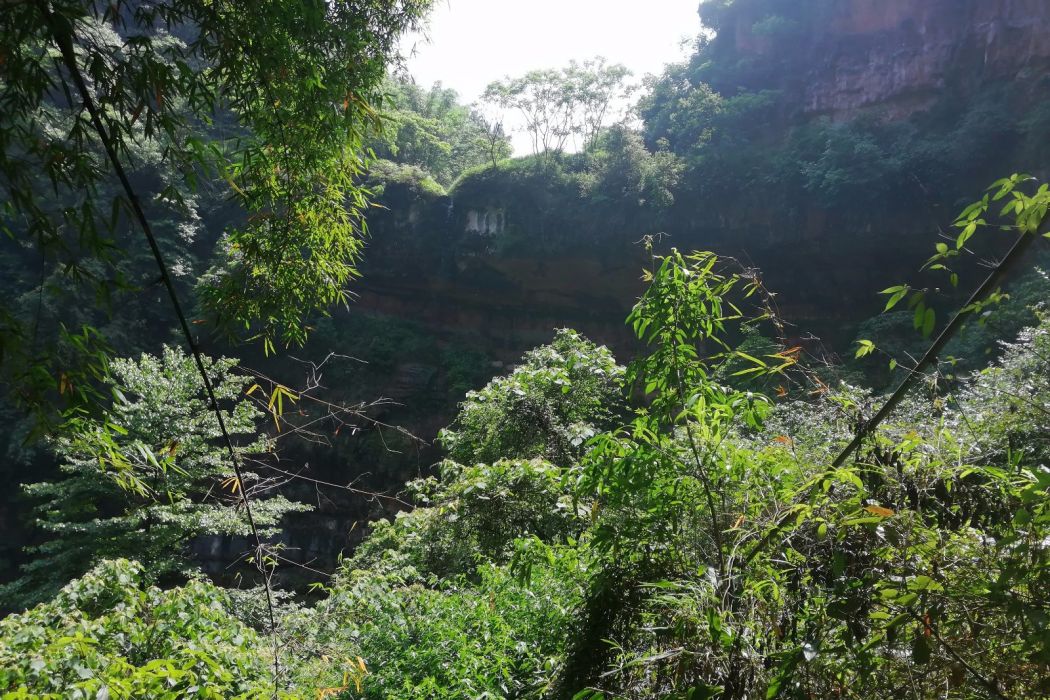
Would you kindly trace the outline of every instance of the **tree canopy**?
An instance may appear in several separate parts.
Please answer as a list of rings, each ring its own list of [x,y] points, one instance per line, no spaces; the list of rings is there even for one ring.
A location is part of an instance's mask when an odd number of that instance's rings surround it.
[[[6,193],[1,222],[5,235],[36,251],[44,269],[56,268],[104,301],[127,287],[113,238],[126,227],[139,227],[143,207],[187,207],[189,194],[203,183],[221,183],[243,214],[223,232],[224,257],[200,289],[200,298],[217,330],[248,332],[268,344],[302,342],[309,315],[344,301],[360,255],[366,197],[357,180],[364,170],[366,138],[380,129],[383,78],[397,51],[397,37],[419,18],[429,4],[421,0],[314,2],[263,1],[248,9],[240,3],[175,0],[153,3],[124,0],[104,4],[59,1],[6,3],[0,27],[4,49],[0,101],[0,181]],[[7,312],[3,316],[3,375],[21,397],[35,399],[50,391],[82,399],[105,356],[105,338],[64,333],[59,347],[47,352],[34,343],[34,321]],[[161,178],[151,182],[137,156],[146,148]],[[91,367],[78,374],[74,392],[63,392],[62,379],[86,363]],[[116,188],[117,166],[132,175]],[[53,191],[47,199],[36,196],[44,182]]]
[[[509,141],[499,128],[489,123],[477,109],[460,103],[456,92],[437,83],[427,90],[410,81],[394,77],[387,82],[388,106],[384,113],[386,122],[385,136],[374,142],[373,148],[377,156],[403,164],[421,167],[446,189],[465,171],[480,165],[497,162],[509,156],[511,151]]]
[[[471,107],[439,84],[424,90],[395,71],[398,36],[424,14],[426,0],[114,0],[0,0],[0,186],[8,191],[0,222],[11,249],[0,256],[0,383],[16,400],[0,402],[5,470],[18,469],[29,516],[20,579],[1,586],[0,695],[5,698],[234,698],[568,700],[785,700],[943,697],[947,700],[1050,699],[1050,276],[1032,267],[1049,253],[1050,185],[1021,172],[999,179],[955,217],[944,219],[919,271],[868,290],[882,316],[848,327],[827,290],[877,264],[820,255],[854,233],[842,250],[900,256],[871,218],[893,208],[904,221],[928,195],[928,178],[960,186],[1004,153],[1038,155],[1050,111],[996,83],[956,110],[950,95],[906,119],[801,117],[797,40],[838,7],[829,0],[703,0],[700,12],[716,33],[700,35],[693,57],[650,80],[631,124],[629,71],[600,59],[495,82]],[[840,356],[781,315],[783,299],[747,253],[765,230],[798,228],[773,246],[783,278],[828,275],[821,299],[791,298],[842,324],[851,352]],[[369,312],[323,315],[351,298],[369,220],[395,234],[375,241],[394,269],[372,286]],[[637,295],[619,335],[610,326],[604,277],[641,266]],[[564,309],[570,288],[597,340],[567,327],[515,359]],[[514,160],[503,127],[509,109],[523,116],[535,153]],[[637,259],[607,244],[618,231],[642,245]],[[220,344],[247,341],[251,366],[225,356]],[[840,238],[815,236],[825,219],[852,222]],[[395,423],[412,411],[434,444]],[[307,378],[298,391],[273,378],[291,368]],[[721,229],[746,238],[688,243]],[[416,320],[396,317],[416,300],[428,298]],[[321,344],[279,357],[278,346],[306,342]],[[501,293],[528,301],[513,315]],[[684,230],[688,248],[664,244]],[[169,345],[176,323],[185,349]],[[221,349],[203,354],[202,336]]]
[[[628,109],[627,99],[635,88],[626,81],[632,73],[621,64],[608,64],[602,56],[579,63],[574,61],[562,69],[533,70],[521,76],[493,82],[486,89],[482,101],[499,109],[516,111],[524,121],[523,129],[530,137],[534,154],[546,156],[562,152],[570,144],[575,151],[585,149],[605,127],[618,122]]]
[[[166,347],[160,357],[144,355],[137,360],[115,360],[112,364],[111,404],[103,416],[91,419],[84,431],[73,437],[59,437],[54,447],[62,476],[54,481],[28,484],[26,493],[36,504],[37,526],[47,533],[49,539],[30,548],[31,559],[17,582],[0,590],[5,596],[24,605],[48,599],[63,585],[103,559],[134,558],[146,567],[144,577],[153,583],[195,570],[188,546],[201,535],[250,535],[249,524],[238,507],[240,488],[250,491],[255,502],[254,516],[264,535],[275,533],[284,513],[305,510],[309,507],[266,492],[273,486],[264,468],[246,473],[247,483],[240,484],[220,443],[221,434],[192,359],[179,350]],[[208,369],[231,435],[242,442],[239,452],[263,466],[276,448],[273,442],[260,436],[261,410],[243,395],[252,381],[231,371],[236,361],[224,358],[210,363]],[[95,438],[107,430],[117,436],[111,448],[125,463],[117,470],[100,459]]]

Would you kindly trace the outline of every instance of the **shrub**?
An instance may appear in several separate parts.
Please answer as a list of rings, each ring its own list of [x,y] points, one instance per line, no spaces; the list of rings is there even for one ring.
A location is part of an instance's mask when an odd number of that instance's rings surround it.
[[[273,680],[266,659],[255,634],[228,613],[228,600],[222,590],[202,580],[192,580],[183,587],[165,590],[143,585],[143,569],[139,564],[125,560],[104,561],[81,578],[68,584],[52,601],[0,621],[0,690],[5,698],[153,698],[160,699],[193,698],[271,698]]]
[[[615,416],[620,405],[620,386],[623,370],[604,346],[598,346],[571,330],[559,330],[551,344],[529,351],[523,358],[523,363],[508,376],[495,379],[482,389],[469,392],[451,426],[440,433],[439,439],[453,460],[465,464],[490,463],[503,459],[527,459],[541,457],[566,467],[582,455],[584,443]]]
[[[488,562],[506,565],[514,553],[514,542],[520,538],[535,538],[546,543],[560,542],[578,535],[584,526],[581,509],[565,482],[563,470],[545,461],[533,460],[501,460],[494,463],[465,466],[446,461],[441,467],[441,480],[429,479],[411,484],[420,507],[410,512],[399,513],[394,520],[374,522],[371,534],[357,549],[343,570],[401,571],[419,575],[428,581],[436,577],[473,576],[478,566]]]

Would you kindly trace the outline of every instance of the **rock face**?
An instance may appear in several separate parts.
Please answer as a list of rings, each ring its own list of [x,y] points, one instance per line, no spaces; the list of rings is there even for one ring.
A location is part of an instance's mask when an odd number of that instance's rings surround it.
[[[482,235],[495,235],[501,233],[505,230],[505,212],[501,209],[489,207],[484,209],[472,209],[468,211],[466,227],[466,232]]]
[[[805,25],[796,27],[782,42],[762,31],[764,13],[758,9],[738,13],[731,33],[737,54],[744,58],[791,51],[805,69],[799,73],[784,75],[782,87],[794,91],[805,115],[827,115],[836,120],[848,119],[863,110],[878,108],[890,119],[903,118],[928,107],[947,90],[965,96],[998,80],[1033,85],[1050,69],[1050,3],[1045,0],[839,0],[800,4],[820,7],[809,14]]]
[[[644,257],[636,243],[644,235],[663,231],[671,236],[663,246],[706,249],[735,256],[762,269],[770,288],[781,293],[782,311],[802,327],[820,334],[843,332],[843,319],[859,319],[878,311],[876,290],[903,270],[912,271],[938,229],[949,225],[959,203],[1012,166],[1031,172],[1038,164],[992,163],[966,158],[966,187],[928,195],[929,182],[918,185],[927,201],[907,206],[889,197],[877,212],[840,203],[836,210],[822,194],[793,202],[790,213],[756,200],[742,209],[687,193],[679,197],[665,222],[602,212],[584,201],[569,204],[520,174],[462,181],[448,198],[426,201],[419,196],[401,197],[412,206],[400,208],[394,200],[370,222],[373,234],[358,306],[389,316],[414,318],[430,328],[468,330],[484,351],[501,360],[514,361],[523,350],[548,340],[554,327],[571,326],[623,352],[632,341],[621,321],[642,288],[639,277]],[[718,90],[776,90],[779,109],[763,128],[773,141],[791,128],[825,117],[841,123],[862,115],[881,121],[900,121],[936,107],[941,112],[989,97],[991,86],[1008,85],[1010,107],[1022,110],[1044,98],[1050,69],[1050,0],[732,0],[711,0],[700,5],[701,21],[706,11],[721,12],[720,33],[711,47],[728,77]],[[803,269],[820,270],[820,275],[799,275]]]

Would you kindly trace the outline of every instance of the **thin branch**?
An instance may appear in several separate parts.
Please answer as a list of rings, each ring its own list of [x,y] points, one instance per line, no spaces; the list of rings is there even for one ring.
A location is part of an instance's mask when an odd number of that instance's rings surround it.
[[[1036,239],[1050,230],[1050,216],[1035,233],[1021,233],[1005,256],[959,310],[922,357],[912,371],[908,372],[902,382],[874,416],[862,425],[852,440],[839,454],[832,463],[831,469],[839,468],[868,435],[872,433],[900,402],[909,390],[925,368],[934,362],[940,352],[963,325],[968,316],[968,310],[977,302],[987,297],[1000,283],[1007,273],[1033,244]],[[741,565],[747,567],[760,552],[764,550],[786,523],[793,511],[788,511],[787,515],[781,517],[745,557]],[[804,501],[819,487],[821,480],[817,479],[803,494]]]
[[[935,361],[940,352],[962,326],[969,315],[968,310],[977,302],[985,298],[998,286],[1005,275],[1046,229],[1045,224],[1038,233],[1022,233],[1005,256],[984,281],[971,295],[963,307],[959,310],[922,357],[913,370],[907,374],[898,387],[875,415],[861,427],[854,438],[832,463],[833,468],[839,468],[861,443],[865,437],[875,430],[878,426],[900,402],[914,383],[916,377]]]
[[[131,209],[147,241],[186,342],[192,353],[212,410],[216,417],[237,479],[243,485],[245,481],[238,456],[217,399],[201,353],[194,339],[179,300],[162,253],[135,190],[132,186],[103,123],[99,112],[77,64],[71,29],[64,29],[52,11],[47,0],[38,0],[38,5],[53,40],[59,49],[70,77],[78,92],[113,169],[127,197]],[[266,599],[271,628],[274,638],[274,698],[278,694],[279,665],[276,637],[276,620],[272,590],[263,559],[264,546],[256,525],[246,490],[242,487],[240,491],[247,519],[257,545],[254,559],[265,583]]]

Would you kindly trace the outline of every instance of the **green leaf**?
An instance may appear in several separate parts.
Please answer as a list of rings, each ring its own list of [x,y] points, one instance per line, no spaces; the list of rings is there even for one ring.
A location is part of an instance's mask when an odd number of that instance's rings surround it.
[[[924,315],[922,327],[922,335],[927,338],[930,337],[934,330],[936,322],[936,316],[935,311],[931,308],[927,308]]]
[[[724,691],[724,686],[709,685],[703,682],[699,685],[691,688],[685,693],[685,700],[710,700],[716,697]]]
[[[925,302],[920,301],[916,307],[913,316],[913,328],[918,331],[923,327],[926,309]]]
[[[755,364],[763,368],[764,368],[768,365],[765,362],[759,359],[748,354],[738,350],[734,354]]]
[[[890,297],[885,306],[884,312],[891,310],[895,306],[909,293],[910,289],[906,286],[902,286],[892,287],[882,291],[881,294],[890,294]]]
[[[928,576],[924,575],[919,575],[912,579],[908,583],[908,589],[912,591],[920,591],[933,590],[931,591],[943,590],[943,586]]]
[[[865,339],[861,339],[856,341],[859,346],[855,353],[855,358],[858,359],[871,354],[876,350],[876,346],[872,341]]]
[[[880,523],[885,519],[877,516],[866,516],[864,517],[851,518],[843,521],[843,525],[850,526],[863,525]]]

